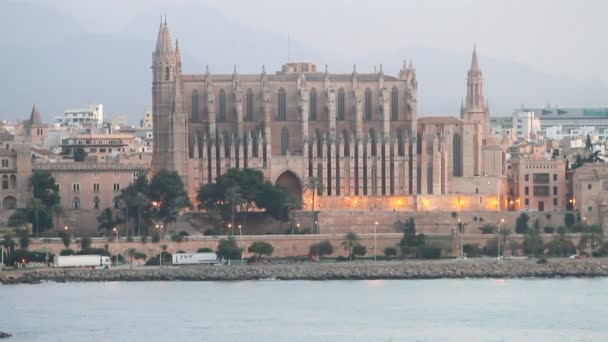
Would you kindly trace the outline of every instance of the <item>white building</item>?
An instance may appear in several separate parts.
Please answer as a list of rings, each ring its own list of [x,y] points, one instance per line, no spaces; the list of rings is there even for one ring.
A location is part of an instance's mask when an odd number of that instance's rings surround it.
[[[60,125],[66,127],[100,126],[102,125],[103,121],[103,107],[102,103],[97,105],[91,105],[87,108],[75,109],[69,109],[65,110],[64,115],[55,118],[56,122]]]
[[[153,119],[152,114],[150,111],[146,111],[143,118],[140,122],[140,126],[141,128],[152,129],[153,127]]]
[[[540,120],[536,117],[534,112],[526,111],[519,111],[514,113],[512,118],[513,122],[513,127],[511,133],[512,137],[514,140],[518,138],[529,139],[534,138],[534,137],[540,129]]]

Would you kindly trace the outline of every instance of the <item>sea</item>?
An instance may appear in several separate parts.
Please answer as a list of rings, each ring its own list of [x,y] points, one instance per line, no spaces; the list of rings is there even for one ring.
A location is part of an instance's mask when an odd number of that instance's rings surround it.
[[[14,335],[9,341],[305,341],[608,341],[608,278],[565,278],[561,279],[472,279],[329,281],[282,281],[272,280],[225,282],[152,282],[48,283],[33,285],[0,285],[0,330]]]

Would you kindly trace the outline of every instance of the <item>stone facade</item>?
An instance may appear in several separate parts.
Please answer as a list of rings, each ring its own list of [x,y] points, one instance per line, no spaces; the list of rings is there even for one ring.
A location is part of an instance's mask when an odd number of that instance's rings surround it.
[[[385,75],[382,66],[372,73],[359,73],[355,65],[351,74],[331,74],[326,66],[322,73],[311,63],[290,63],[274,74],[268,74],[264,68],[260,74],[241,75],[235,68],[232,74],[214,75],[207,70],[205,74],[191,75],[182,74],[180,50],[177,42],[173,46],[166,21],[160,27],[155,51],[152,56],[154,144],[152,166],[154,172],[163,169],[176,171],[182,176],[192,199],[200,185],[210,182],[229,168],[253,168],[262,171],[267,179],[286,186],[293,196],[303,199],[304,208],[310,204],[310,193],[304,193],[303,184],[308,177],[317,176],[325,186],[317,202],[320,208],[332,210],[348,208],[349,203],[361,199],[360,203],[371,203],[379,210],[389,210],[398,202],[413,210],[420,208],[420,196],[440,197],[448,204],[467,194],[483,195],[488,198],[480,207],[506,208],[506,161],[504,148],[497,144],[490,129],[489,110],[483,94],[483,80],[475,50],[468,75],[466,103],[462,104],[460,117],[417,118],[417,81],[414,66],[404,63],[397,76]],[[493,185],[489,187],[473,186],[488,183]]]
[[[566,176],[566,160],[559,158],[547,159],[523,158],[510,161],[509,178],[509,209],[514,210],[548,211],[565,210],[568,198],[567,194],[568,190]]]
[[[587,224],[599,224],[605,227],[606,222],[608,222],[608,164],[602,163],[588,163],[576,169],[573,174],[572,184],[573,196],[572,200],[574,207],[581,215],[581,219]]]

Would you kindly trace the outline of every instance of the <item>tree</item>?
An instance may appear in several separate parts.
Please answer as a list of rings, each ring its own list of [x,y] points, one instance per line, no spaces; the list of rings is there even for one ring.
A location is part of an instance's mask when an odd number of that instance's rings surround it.
[[[566,233],[566,230],[563,226],[558,229],[558,234],[554,236],[552,240],[547,245],[548,252],[546,253],[550,256],[555,257],[567,257],[571,255],[576,254],[576,248],[573,242],[569,238]]]
[[[353,256],[364,256],[367,252],[367,248],[363,245],[359,243],[357,243],[353,246],[352,251]]]
[[[166,224],[175,221],[177,212],[181,209],[190,206],[187,194],[185,190],[184,184],[180,176],[174,171],[161,170],[155,174],[150,182],[150,199],[158,204],[156,216]]]
[[[33,232],[36,237],[40,232],[53,227],[52,213],[51,209],[60,202],[59,190],[54,178],[49,171],[34,171],[29,181],[32,188],[32,198],[27,203],[26,208],[19,208],[9,219],[9,225],[17,227],[25,225],[27,223],[31,223]]]
[[[20,229],[16,231],[18,240],[19,241],[19,245],[21,249],[27,249],[29,246],[31,241],[30,240],[29,234],[27,230],[25,229]]]
[[[573,212],[569,212],[565,214],[564,219],[565,224],[569,229],[573,227],[575,225],[576,221],[576,217]]]
[[[129,248],[127,251],[127,253],[129,257],[130,269],[134,268],[133,267],[133,259],[137,254],[138,253],[136,249],[134,248]]]
[[[592,151],[593,147],[593,144],[590,137],[590,134],[587,134],[586,140],[585,143],[585,147],[590,151]]]
[[[523,245],[522,244],[523,249],[526,254],[536,256],[543,255],[544,251],[544,244],[540,235],[539,230],[535,229],[529,229],[524,238]]]
[[[206,247],[202,247],[197,250],[197,253],[213,253],[214,251],[210,248]]]
[[[314,244],[309,247],[309,255],[315,256],[319,256],[320,259],[321,257],[333,254],[334,250],[333,246],[329,240],[324,240],[322,241]]]
[[[515,231],[518,234],[525,234],[528,230],[528,225],[529,217],[526,213],[522,213],[516,220],[516,224]]]
[[[127,222],[127,231],[128,235],[133,235],[132,227],[130,230],[129,222],[132,220],[136,220],[137,232],[138,236],[149,233],[149,227],[151,227],[153,223],[152,217],[153,219],[152,205],[149,198],[150,194],[150,185],[145,175],[139,175],[135,180],[135,181],[125,188],[122,189],[120,195],[116,198],[123,204],[122,208],[123,214]]]
[[[592,250],[602,245],[603,237],[603,230],[602,226],[598,225],[583,225],[581,232],[581,238],[578,246],[580,251],[581,250],[587,249]]]
[[[59,188],[54,178],[50,172],[46,171],[34,171],[30,179],[30,183],[32,187],[33,197],[41,200],[45,207],[50,208],[54,205],[60,203]]]
[[[106,237],[110,237],[113,229],[118,225],[124,222],[124,220],[113,213],[112,209],[106,207],[97,218],[98,223],[98,230],[102,231]]]
[[[87,154],[83,148],[80,147],[75,149],[73,154],[73,158],[75,162],[84,162],[86,158]]]
[[[5,233],[2,240],[0,241],[0,245],[4,247],[5,249],[5,253],[11,254],[10,253],[15,250],[16,242],[15,243],[14,238],[13,234],[9,232],[10,233]]]
[[[65,231],[61,231],[60,230],[59,235],[66,249],[69,249],[69,247],[71,243],[71,239],[70,235],[66,232]]]
[[[401,230],[403,233],[403,237],[400,241],[399,245],[402,255],[407,255],[413,252],[418,252],[419,247],[424,246],[425,242],[424,234],[416,234],[416,224],[414,218],[410,217],[407,221],[403,222],[399,220],[394,223],[393,225],[397,230]]]
[[[82,250],[90,249],[92,245],[92,241],[91,238],[87,237],[85,237],[80,240],[80,245]]]
[[[242,256],[242,249],[238,247],[236,240],[232,237],[226,239],[222,239],[219,241],[218,248],[216,253],[219,259],[240,259]]]
[[[315,195],[318,193],[322,193],[324,189],[324,185],[322,183],[320,179],[314,176],[311,176],[305,181],[304,186],[304,192],[310,190],[312,195],[311,212],[311,219],[313,222],[316,221],[315,214],[314,215],[315,203]],[[318,230],[317,233],[319,233]]]
[[[341,243],[343,247],[349,254],[349,260],[351,260],[352,262],[353,252],[353,247],[358,243],[360,239],[358,235],[354,232],[350,231],[352,232],[347,233],[344,240]]]
[[[384,255],[389,258],[391,257],[395,257],[397,254],[397,249],[394,247],[386,247],[384,250]]]
[[[274,249],[272,245],[270,243],[262,241],[256,241],[248,248],[248,252],[252,253],[257,254],[257,259],[261,259],[263,255],[269,256],[273,254]]]

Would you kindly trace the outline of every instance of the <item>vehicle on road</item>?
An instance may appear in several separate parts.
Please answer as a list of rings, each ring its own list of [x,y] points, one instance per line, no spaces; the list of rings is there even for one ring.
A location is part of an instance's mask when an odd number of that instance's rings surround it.
[[[172,265],[185,265],[208,264],[219,264],[220,262],[217,257],[216,253],[191,253],[193,254],[185,253],[176,253],[172,255]]]
[[[104,269],[109,269],[111,265],[111,260],[109,256],[93,255],[73,255],[71,256],[55,256],[53,264],[54,267],[88,267]]]

